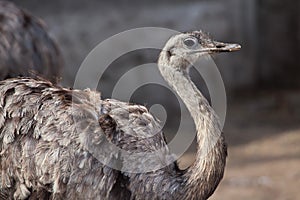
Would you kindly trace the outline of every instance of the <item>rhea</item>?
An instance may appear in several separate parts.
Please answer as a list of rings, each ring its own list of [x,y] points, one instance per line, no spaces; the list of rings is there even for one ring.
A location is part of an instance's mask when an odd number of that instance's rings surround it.
[[[160,163],[168,163],[169,156],[169,150],[158,122],[148,111],[144,106],[135,105],[110,99],[101,99],[100,93],[89,90],[72,90],[59,87],[46,81],[27,78],[10,79],[0,82],[0,95],[1,165],[0,169],[1,173],[0,198],[31,199],[171,199],[191,199],[200,200],[209,198],[215,190],[223,176],[227,153],[227,148],[217,115],[204,97],[191,80],[188,73],[189,67],[199,59],[213,53],[234,51],[240,49],[240,45],[217,42],[201,31],[193,31],[172,36],[166,43],[159,56],[158,63],[159,69],[163,77],[184,102],[192,117],[196,126],[198,147],[194,163],[185,170],[179,170],[176,161],[162,167],[151,170],[134,172],[134,169],[140,169],[151,164],[151,158],[136,160],[135,153],[151,152],[162,149],[159,159]],[[125,160],[120,153],[112,150],[111,146],[106,144],[112,144],[130,154]],[[115,163],[122,169],[132,168],[130,170],[118,170],[112,167],[111,163]]]
[[[14,4],[8,1],[4,1],[0,0],[0,80],[21,76],[39,76],[47,79],[53,82],[57,82],[60,77],[63,65],[62,56],[56,44],[47,32],[47,29],[44,22],[30,13],[18,7]]]

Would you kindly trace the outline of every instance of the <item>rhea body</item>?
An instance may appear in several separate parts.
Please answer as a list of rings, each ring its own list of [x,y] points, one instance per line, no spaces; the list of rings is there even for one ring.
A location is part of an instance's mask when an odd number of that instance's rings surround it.
[[[152,162],[150,157],[138,162],[133,156],[126,159],[122,158],[119,153],[111,150],[106,141],[133,155],[137,152],[151,152],[162,149],[159,159],[161,163],[168,163],[169,151],[158,122],[148,111],[145,107],[126,103],[111,99],[101,100],[99,93],[88,90],[83,91],[66,89],[55,86],[48,82],[30,79],[11,79],[0,83],[0,118],[1,140],[1,186],[0,197],[23,199],[29,198],[60,199],[86,198],[93,199],[207,199],[215,190],[223,176],[226,161],[227,149],[217,115],[189,77],[188,68],[200,58],[216,52],[240,50],[240,45],[222,43],[214,41],[201,31],[196,31],[188,33],[181,33],[170,38],[159,56],[158,64],[161,74],[183,101],[191,114],[197,129],[197,150],[195,162],[186,170],[180,170],[175,162],[157,169],[144,172],[124,171],[119,171],[104,164],[103,160],[99,159],[105,148],[108,157],[102,158],[107,163],[117,163],[121,168],[125,166],[140,169]]]

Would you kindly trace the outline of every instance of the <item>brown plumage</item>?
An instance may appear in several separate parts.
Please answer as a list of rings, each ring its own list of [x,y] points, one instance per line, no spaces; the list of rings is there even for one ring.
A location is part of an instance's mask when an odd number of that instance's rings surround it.
[[[59,50],[54,42],[47,33],[47,31],[43,22],[26,11],[17,7],[13,3],[6,1],[0,1],[0,80],[3,80],[7,78],[22,76],[40,76],[49,80],[55,83],[60,78],[62,66],[62,59]]]
[[[100,94],[90,91],[72,91],[58,87],[54,87],[50,82],[40,81],[25,79],[11,79],[0,83],[0,114],[1,146],[1,182],[2,196],[6,195],[10,198],[21,199],[25,199],[29,197],[35,199],[40,196],[45,197],[42,199],[55,198],[62,199],[95,198],[101,196],[105,197],[108,196],[120,172],[105,167],[96,159],[89,152],[85,143],[92,141],[92,145],[101,141],[101,137],[98,138],[98,134],[104,133],[98,122],[103,117],[99,111],[101,105]],[[105,129],[109,124],[102,126]],[[74,126],[76,121],[79,126]]]
[[[0,146],[1,150],[0,165],[1,176],[0,193],[0,199],[138,199],[190,199],[199,200],[206,199],[213,193],[223,176],[227,152],[223,134],[222,134],[217,116],[201,93],[191,81],[187,75],[188,65],[195,62],[198,58],[213,52],[229,51],[238,50],[240,46],[214,42],[201,32],[196,31],[191,33],[185,33],[173,36],[167,43],[160,55],[158,62],[159,68],[163,76],[183,100],[194,119],[197,131],[198,148],[195,163],[186,170],[180,170],[170,154],[158,121],[151,115],[145,107],[126,103],[110,99],[102,100],[99,93],[88,90],[71,90],[55,86],[49,82],[27,78],[10,79],[0,82]]]

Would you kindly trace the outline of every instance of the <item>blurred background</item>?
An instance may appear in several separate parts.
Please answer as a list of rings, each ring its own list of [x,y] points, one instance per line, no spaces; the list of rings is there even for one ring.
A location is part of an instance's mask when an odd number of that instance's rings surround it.
[[[242,51],[234,53],[216,55],[215,60],[223,78],[227,93],[228,103],[227,117],[224,130],[229,147],[229,157],[224,179],[211,199],[296,199],[300,194],[299,188],[300,183],[300,67],[298,58],[300,51],[300,2],[296,0],[283,1],[277,0],[209,0],[191,0],[187,1],[173,0],[134,0],[130,1],[124,0],[106,1],[92,0],[86,1],[80,0],[48,1],[28,0],[13,0],[17,5],[22,7],[44,20],[52,37],[58,42],[64,56],[65,66],[61,84],[72,88],[78,68],[85,57],[98,43],[115,34],[129,29],[147,26],[163,27],[183,31],[196,30],[201,29],[209,33],[217,40],[227,42],[235,42],[242,45]],[[105,73],[98,88],[104,97],[109,97],[114,85],[124,73],[135,66],[156,61],[159,52],[155,50],[143,50],[129,53],[117,59]],[[166,108],[168,115],[167,123],[165,128],[170,139],[179,118],[178,103],[171,92],[163,88],[155,86],[147,86],[139,89],[132,97],[132,101],[143,104],[149,107],[154,104],[160,103]],[[194,143],[180,160],[181,167],[184,168],[192,162],[194,157],[195,144]],[[200,88],[207,94],[205,83],[195,74],[193,79]],[[142,76],[146,75],[141,73],[132,76]],[[195,131],[191,125],[191,132]]]

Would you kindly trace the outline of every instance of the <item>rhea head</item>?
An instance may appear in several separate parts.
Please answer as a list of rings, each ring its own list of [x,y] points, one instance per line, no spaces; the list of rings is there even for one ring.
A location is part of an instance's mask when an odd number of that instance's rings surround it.
[[[242,47],[238,44],[232,44],[214,41],[209,35],[201,31],[194,31],[188,32],[178,34],[173,36],[168,40],[163,49],[161,53],[159,58],[158,63],[160,67],[174,67],[181,71],[182,70],[186,71],[190,65],[194,64],[198,60],[203,57],[213,54],[223,52],[230,52],[239,50]]]

